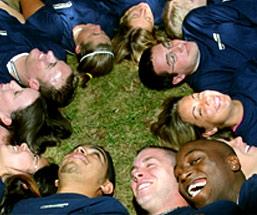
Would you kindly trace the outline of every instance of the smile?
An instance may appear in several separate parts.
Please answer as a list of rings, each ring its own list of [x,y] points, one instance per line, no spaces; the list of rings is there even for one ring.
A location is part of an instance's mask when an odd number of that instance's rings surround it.
[[[141,183],[137,188],[138,191],[148,188],[151,184],[150,182],[144,182],[146,183]]]
[[[188,186],[187,192],[189,196],[194,198],[196,196],[200,193],[205,186],[207,182],[207,180],[205,179],[198,179],[196,180],[192,183],[192,184]]]

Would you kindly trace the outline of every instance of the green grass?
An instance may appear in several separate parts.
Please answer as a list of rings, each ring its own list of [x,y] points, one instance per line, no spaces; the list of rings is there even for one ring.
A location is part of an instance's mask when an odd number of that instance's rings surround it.
[[[117,176],[117,181],[116,196],[129,210],[131,214],[135,214],[131,202],[132,198],[132,194],[129,187],[130,181],[130,169],[137,150],[146,145],[151,144],[158,145],[163,144],[149,132],[149,126],[156,117],[164,98],[172,94],[183,94],[188,88],[184,86],[171,90],[160,92],[148,90],[141,84],[138,78],[137,69],[138,68],[127,62],[115,66],[112,72],[107,76],[90,80],[89,86],[85,89],[79,88],[76,96],[74,100],[64,111],[65,115],[71,120],[73,127],[73,135],[67,140],[63,141],[61,145],[58,147],[48,149],[47,155],[53,157],[56,162],[60,161],[65,153],[72,149],[75,145],[84,143],[97,144],[104,146],[112,155],[115,164]],[[76,65],[74,58],[69,57],[69,62],[75,69]]]

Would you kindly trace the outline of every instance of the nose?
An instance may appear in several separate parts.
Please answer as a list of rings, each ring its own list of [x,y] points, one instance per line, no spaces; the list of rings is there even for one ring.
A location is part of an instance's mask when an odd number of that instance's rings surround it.
[[[101,26],[99,25],[95,25],[95,32],[97,32],[97,33],[102,31],[101,28]]]
[[[48,51],[47,54],[47,60],[51,63],[55,63],[56,61],[56,59],[52,51]]]
[[[192,174],[191,170],[187,168],[188,169],[183,169],[183,171],[181,171],[180,175],[179,173],[179,181],[182,182],[182,183],[186,181],[188,177],[190,177]]]
[[[139,180],[137,179],[143,178],[144,174],[142,171],[138,171],[134,172],[132,176],[132,180],[136,182]]]
[[[80,146],[73,151],[75,152],[85,154],[86,154],[86,150],[81,146]]]
[[[29,149],[27,144],[26,143],[22,143],[19,147],[20,150],[23,151],[28,151]]]

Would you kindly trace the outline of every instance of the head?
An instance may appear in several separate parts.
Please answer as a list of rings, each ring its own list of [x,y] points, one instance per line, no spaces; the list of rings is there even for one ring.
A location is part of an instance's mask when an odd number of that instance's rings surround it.
[[[175,208],[187,205],[185,201],[181,196],[178,191],[178,185],[174,176],[173,169],[175,165],[175,157],[176,153],[172,149],[163,147],[154,146],[150,146],[142,149],[139,151],[133,163],[131,171],[131,187],[135,198],[138,204],[145,210],[151,214],[160,214],[165,211]]]
[[[85,25],[78,25],[78,29],[79,33],[75,41],[76,45],[75,53],[76,52],[79,64],[77,69],[81,78],[81,86],[86,88],[86,84],[92,77],[99,77],[107,74],[112,71],[114,60],[114,54],[113,52],[110,38],[104,32],[99,25],[91,24],[87,24]]]
[[[246,177],[247,178],[251,177],[251,176],[257,172],[256,169],[257,152],[257,148],[254,146],[247,145],[242,139],[240,136],[229,141],[225,141],[228,145],[232,147],[236,154],[239,159],[241,166],[242,171]]]
[[[74,150],[66,155],[60,165],[59,172],[59,183],[58,192],[62,192],[65,188],[70,187],[83,187],[84,194],[90,197],[94,197],[106,195],[113,195],[115,187],[115,173],[113,164],[112,159],[109,153],[104,149],[100,146],[94,145],[80,145],[82,146],[77,146]]]
[[[18,85],[15,81],[11,81],[10,83],[0,85],[0,94],[1,100],[0,102],[2,102],[0,105],[0,115],[1,123],[6,126],[10,126],[12,123],[12,113],[25,109],[34,103],[40,96],[39,92],[30,88],[23,88]]]
[[[171,37],[182,38],[182,24],[184,19],[189,12],[195,8],[206,5],[207,4],[207,0],[168,0],[165,5],[163,17],[166,33]]]
[[[199,50],[197,45],[195,42],[180,40],[173,40],[171,41],[167,40],[167,41],[160,43],[156,45],[151,48],[145,50],[140,60],[139,67],[139,76],[143,84],[150,89],[154,89],[158,90],[170,88],[178,84],[182,84],[186,77],[195,71],[198,65],[199,61]]]
[[[154,26],[154,20],[153,15],[149,6],[147,3],[140,3],[140,4],[133,6],[127,10],[121,19],[118,31],[114,37],[112,41],[116,58],[116,62],[120,63],[124,60],[129,60],[136,64],[138,64],[143,51],[147,48],[155,44],[156,44],[156,38]]]
[[[22,143],[21,145],[13,146],[9,144],[3,143],[1,144],[0,145],[0,172],[2,179],[4,179],[12,175],[14,175],[23,173],[32,174],[36,172],[39,169],[47,165],[48,163],[47,159],[43,157],[36,155],[31,151],[26,143]]]
[[[236,202],[241,186],[245,179],[241,170],[241,166],[238,158],[232,148],[226,144],[222,142],[207,140],[202,140],[192,141],[182,146],[176,157],[176,166],[174,170],[179,185],[179,189],[184,198],[194,206],[199,208],[218,200],[228,200]]]
[[[205,129],[204,136],[208,137],[216,133],[220,128],[225,128],[230,118],[233,113],[233,100],[231,100],[230,96],[214,91],[210,90],[206,90],[199,93],[194,93],[190,95],[184,97],[178,101],[177,106],[177,111],[182,120],[187,123],[200,127]]]
[[[154,31],[153,30],[154,24],[154,19],[153,14],[150,7],[147,3],[142,2],[129,8],[121,18],[120,20],[120,24],[125,24],[131,28],[142,28],[150,32]]]
[[[185,143],[191,141],[195,140],[200,137],[200,132],[198,128],[188,123],[183,122],[177,110],[177,102],[182,98],[180,97],[168,97],[164,102],[162,106],[162,112],[158,115],[158,120],[151,125],[151,130],[154,135],[158,136],[162,140],[171,145],[171,147],[177,150]]]
[[[52,51],[48,51],[46,54],[42,52],[37,49],[33,49],[26,58],[25,63],[25,68],[27,79],[27,83],[30,88],[40,91],[43,96],[48,100],[56,104],[60,107],[63,107],[67,105],[72,101],[75,91],[77,84],[77,79],[73,73],[69,65],[62,61],[57,59],[54,55]]]

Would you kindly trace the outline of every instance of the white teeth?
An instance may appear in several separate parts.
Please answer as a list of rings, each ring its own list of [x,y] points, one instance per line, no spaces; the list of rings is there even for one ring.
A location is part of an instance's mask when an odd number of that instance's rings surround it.
[[[149,186],[151,184],[149,183],[143,183],[138,186],[138,190],[144,189],[145,188]]]
[[[188,193],[191,197],[195,197],[197,194],[201,192],[202,188],[206,185],[206,181],[202,181],[197,183],[192,184],[189,186],[187,191]]]

